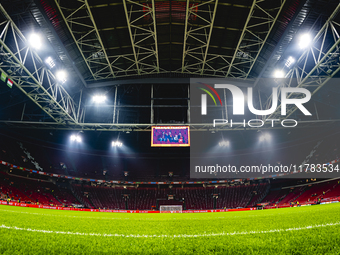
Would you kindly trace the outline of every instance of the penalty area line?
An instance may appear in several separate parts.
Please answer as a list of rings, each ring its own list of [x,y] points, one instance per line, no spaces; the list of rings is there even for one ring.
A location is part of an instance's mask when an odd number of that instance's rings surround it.
[[[130,234],[117,234],[87,233],[64,231],[42,230],[38,229],[24,228],[13,226],[0,225],[0,229],[5,229],[21,231],[34,232],[50,234],[74,235],[85,236],[111,237],[115,237],[138,238],[197,238],[201,237],[224,236],[246,235],[255,234],[264,234],[269,233],[288,232],[295,231],[306,230],[331,226],[335,226],[340,225],[340,222],[336,222],[334,223],[330,223],[293,228],[281,229],[276,229],[264,231],[252,231],[236,232],[224,233],[226,232],[218,233],[196,234],[195,235],[191,234],[167,235],[144,235],[136,234],[138,235]]]

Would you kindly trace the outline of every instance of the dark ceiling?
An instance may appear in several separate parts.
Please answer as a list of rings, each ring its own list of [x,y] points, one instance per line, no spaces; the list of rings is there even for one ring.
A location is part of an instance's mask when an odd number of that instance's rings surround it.
[[[267,0],[174,1],[86,0],[2,0],[1,4],[14,22],[26,37],[33,31],[46,35],[46,48],[40,55],[52,56],[58,67],[68,70],[68,80],[64,86],[74,101],[78,104],[81,91],[84,97],[82,107],[88,107],[89,97],[95,92],[105,92],[109,97],[113,106],[115,85],[124,84],[118,88],[118,100],[121,112],[119,123],[148,123],[150,116],[150,85],[136,84],[148,78],[168,78],[168,86],[155,83],[155,98],[182,98],[182,101],[160,100],[156,101],[156,122],[187,121],[186,113],[187,83],[182,81],[174,86],[171,79],[197,77],[230,77],[255,79],[261,77],[270,77],[274,68],[283,66],[291,51],[298,32],[309,31],[316,34],[339,3],[337,0]],[[51,121],[49,117],[19,90],[4,88],[1,92],[1,120]],[[86,117],[88,122],[109,122],[112,118],[112,108],[99,110],[90,109]],[[330,93],[321,90],[318,98],[320,106],[333,103],[320,100]],[[176,108],[166,109],[166,105],[181,105],[183,109]],[[136,106],[122,108],[124,104]]]
[[[82,85],[118,79],[138,77],[145,75],[155,77],[190,77],[199,75],[225,77],[238,77],[240,69],[250,78],[258,77],[268,61],[272,67],[274,61],[278,61],[296,32],[300,29],[308,30],[313,27],[317,30],[323,22],[336,6],[337,1],[295,0],[286,0],[256,1],[256,7],[252,9],[253,0],[189,1],[191,13],[186,16],[186,1],[154,1],[154,12],[150,13],[151,1],[90,1],[62,0],[58,1],[46,0],[4,0],[0,2],[25,35],[34,30],[44,33],[55,51],[55,57],[65,65],[75,78],[74,82]],[[269,15],[273,18],[278,18],[276,22],[267,21]],[[208,21],[213,20],[211,32]],[[131,21],[129,26],[127,20],[128,14]],[[252,16],[247,24],[247,19],[251,13]],[[245,24],[249,25],[243,34]],[[281,2],[285,3],[280,12]],[[127,14],[125,13],[124,3],[126,3]],[[230,68],[228,63],[233,63]]]

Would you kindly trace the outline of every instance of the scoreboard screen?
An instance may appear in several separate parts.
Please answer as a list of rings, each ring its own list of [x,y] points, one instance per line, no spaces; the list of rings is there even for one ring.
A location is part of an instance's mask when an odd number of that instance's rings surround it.
[[[190,130],[189,126],[152,126],[151,142],[151,146],[154,147],[186,147],[190,146]]]

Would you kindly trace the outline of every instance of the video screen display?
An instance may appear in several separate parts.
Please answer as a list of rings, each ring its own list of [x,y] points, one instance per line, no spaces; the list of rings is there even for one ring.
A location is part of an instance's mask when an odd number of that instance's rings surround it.
[[[181,147],[190,146],[190,130],[189,126],[153,126],[152,129],[151,146],[154,147]]]

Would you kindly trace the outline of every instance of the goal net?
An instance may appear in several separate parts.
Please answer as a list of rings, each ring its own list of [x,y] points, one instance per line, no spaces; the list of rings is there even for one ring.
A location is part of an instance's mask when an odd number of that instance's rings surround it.
[[[160,213],[182,213],[182,205],[161,205],[160,208]]]

